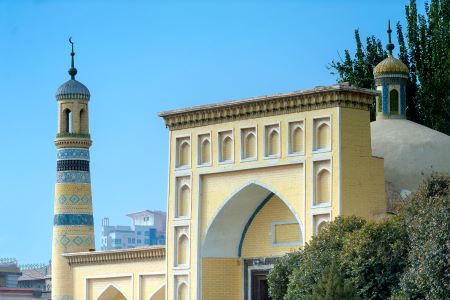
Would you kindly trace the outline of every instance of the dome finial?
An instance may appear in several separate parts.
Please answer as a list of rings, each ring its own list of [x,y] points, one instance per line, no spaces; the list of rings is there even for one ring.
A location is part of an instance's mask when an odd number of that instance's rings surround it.
[[[75,57],[74,48],[74,43],[72,41],[72,37],[70,37],[69,40],[70,43],[72,48],[71,57],[71,67],[68,72],[71,77],[72,80],[76,79],[75,78],[76,73],[77,75],[77,70],[74,66],[74,55]]]
[[[391,40],[391,35],[392,31],[390,25],[390,20],[388,20],[388,31],[387,29],[388,37],[388,44],[386,46],[387,51],[388,49],[388,53],[391,57],[392,55],[392,51],[395,47]]]

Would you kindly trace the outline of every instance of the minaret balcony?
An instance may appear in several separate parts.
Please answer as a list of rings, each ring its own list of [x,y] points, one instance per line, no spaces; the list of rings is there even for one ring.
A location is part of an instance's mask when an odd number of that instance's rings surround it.
[[[63,147],[61,148],[70,147],[77,147],[88,148],[92,145],[92,141],[90,138],[90,134],[88,133],[76,133],[62,132],[64,133],[59,133],[56,135],[55,144],[56,147]]]

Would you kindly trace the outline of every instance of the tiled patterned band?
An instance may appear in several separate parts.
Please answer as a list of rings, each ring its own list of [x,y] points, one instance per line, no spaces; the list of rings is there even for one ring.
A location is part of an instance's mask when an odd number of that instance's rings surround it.
[[[58,149],[57,154],[57,160],[70,160],[74,159],[83,160],[89,160],[90,156],[89,154],[89,150],[85,149],[73,148],[64,148],[62,149]]]
[[[57,171],[89,171],[89,161],[87,160],[58,160],[57,163]]]
[[[55,215],[54,216],[54,225],[57,226],[93,226],[93,216],[90,214],[57,214]]]
[[[60,184],[89,184],[90,182],[90,173],[85,171],[58,171],[57,174],[56,178],[56,182]]]

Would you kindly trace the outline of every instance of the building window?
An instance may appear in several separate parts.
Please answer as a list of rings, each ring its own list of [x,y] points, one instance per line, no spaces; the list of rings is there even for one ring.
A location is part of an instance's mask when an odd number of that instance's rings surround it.
[[[233,160],[234,153],[233,148],[233,134],[231,130],[227,131],[224,131],[219,133],[219,162],[232,162]]]
[[[289,143],[288,141],[289,147],[289,154],[300,154],[304,153],[304,138],[303,121],[299,121],[297,122],[290,122],[289,125]]]
[[[137,239],[137,243],[140,244],[141,244],[141,239]]]
[[[191,154],[190,145],[190,138],[188,137],[184,137],[180,138],[176,138],[176,147],[177,151],[176,156],[177,157],[176,162],[176,167],[186,167],[190,166],[190,158]]]
[[[397,90],[396,89],[392,89],[389,94],[389,103],[390,113],[393,114],[398,114],[399,112],[399,94]]]
[[[378,108],[378,112],[382,112],[382,100],[380,96],[377,96],[376,99],[377,104]]]
[[[330,118],[322,118],[318,119],[314,119],[314,149],[315,151],[326,150],[330,150],[331,148],[331,137]]]
[[[141,231],[137,231],[137,235],[141,235],[143,233]]]
[[[149,231],[145,231],[144,234],[145,236],[149,236]]]
[[[247,128],[241,129],[241,158],[242,160],[251,159],[256,159],[257,157],[257,145],[256,132],[256,128],[254,127],[252,128]]]
[[[265,126],[265,157],[279,157],[280,155],[280,133],[279,126],[280,125],[277,124],[273,125],[269,125]]]
[[[144,242],[146,245],[150,245],[150,239],[145,239]]]
[[[204,134],[198,136],[198,164],[201,165],[207,165],[211,163],[211,147],[210,134]]]

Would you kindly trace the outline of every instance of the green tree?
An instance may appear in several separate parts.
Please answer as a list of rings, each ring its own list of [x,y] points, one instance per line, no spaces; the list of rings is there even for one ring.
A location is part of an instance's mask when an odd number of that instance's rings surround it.
[[[430,4],[425,3],[425,15],[418,14],[416,0],[411,0],[409,5],[405,7],[407,28],[406,32],[407,42],[404,37],[401,25],[397,22],[397,33],[399,48],[399,57],[408,67],[410,71],[407,87],[406,110],[407,118],[411,120],[450,135],[450,96],[448,89],[450,82],[450,0],[431,0]],[[331,62],[330,67],[337,76],[337,81],[348,81],[356,86],[366,88],[373,88],[374,84],[372,72],[374,66],[387,55],[382,49],[380,41],[373,36],[367,38],[365,52],[359,36],[356,30],[355,38],[356,46],[355,55],[352,59],[349,50],[345,50],[344,59]],[[372,121],[375,115],[371,113]]]
[[[392,217],[378,222],[370,222],[360,229],[347,236],[342,251],[342,268],[363,299],[388,299],[397,288],[399,282],[407,263],[406,259],[409,246],[407,233],[402,217]]]
[[[342,276],[342,274],[334,261],[333,264],[324,271],[321,279],[315,287],[312,295],[305,296],[304,300],[340,300],[344,299],[349,300],[359,300],[360,298],[351,283]]]
[[[354,85],[359,87],[373,89],[375,88],[375,82],[373,74],[373,68],[384,59],[387,57],[387,52],[383,48],[380,40],[373,36],[367,37],[365,48],[364,48],[359,34],[359,30],[355,30],[355,35],[356,49],[355,56],[352,60],[349,49],[344,51],[344,58],[339,61],[332,61],[329,68],[335,70],[331,73],[336,75],[335,71],[337,72],[339,82],[349,82]],[[371,120],[375,120],[376,109],[375,106],[375,102],[373,102],[371,110]]]
[[[450,176],[434,174],[410,199],[400,211],[400,215],[404,218],[408,235],[410,242],[410,249],[407,256],[407,267],[400,281],[400,293],[411,299],[450,299]]]
[[[295,300],[302,299],[313,292],[314,286],[318,283],[322,276],[323,270],[330,266],[334,262],[340,267],[341,252],[344,242],[345,237],[349,234],[363,227],[366,221],[360,218],[354,217],[339,217],[322,229],[321,233],[312,239],[310,243],[305,245],[302,256],[302,260],[298,267],[294,268],[289,278],[289,282],[287,288],[287,292],[284,298],[286,300]],[[274,283],[269,280],[269,287]]]
[[[272,300],[283,300],[285,295],[287,291],[287,287],[289,282],[289,278],[295,268],[299,268],[302,262],[303,258],[303,251],[297,251],[295,252],[289,253],[278,260],[274,267],[269,273],[268,277],[269,287],[269,294]]]

